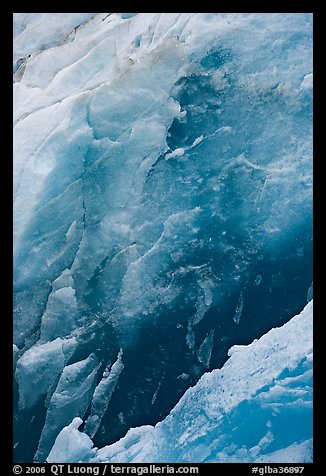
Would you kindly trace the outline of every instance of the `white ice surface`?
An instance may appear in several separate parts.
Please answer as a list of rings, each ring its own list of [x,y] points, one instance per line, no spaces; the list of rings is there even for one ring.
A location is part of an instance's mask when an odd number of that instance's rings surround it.
[[[13,18],[14,48],[14,63],[21,58],[23,59],[32,54],[36,54],[48,48],[58,46],[66,40],[69,34],[73,32],[75,28],[79,26],[90,19],[96,13],[15,13]]]
[[[87,359],[69,365],[64,368],[61,375],[56,388],[51,397],[48,407],[46,418],[35,457],[36,461],[44,461],[52,447],[57,434],[75,417],[83,417],[90,403],[95,388],[97,372],[99,367],[99,362],[95,355],[91,354]]]
[[[19,387],[19,403],[22,408],[29,408],[39,401],[41,397],[46,395],[53,390],[53,386],[56,382],[70,356],[71,356],[78,342],[73,338],[65,340],[58,338],[53,341],[34,346],[25,352],[20,358],[17,363],[16,372],[16,376]]]
[[[67,453],[69,456],[69,461],[76,462],[88,460],[94,455],[95,450],[91,448],[89,438],[85,433],[81,433],[78,429],[83,422],[81,418],[77,417],[73,419],[71,424],[64,428],[59,434],[54,445],[49,454],[47,460],[49,462],[62,462],[67,460]]]

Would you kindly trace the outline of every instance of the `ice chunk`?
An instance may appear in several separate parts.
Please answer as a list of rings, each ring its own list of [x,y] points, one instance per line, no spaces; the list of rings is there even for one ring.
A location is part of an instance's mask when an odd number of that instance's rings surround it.
[[[187,327],[188,331],[186,337],[186,343],[189,348],[193,350],[195,343],[195,337],[194,326],[198,324],[203,318],[210,307],[213,301],[212,294],[212,289],[214,286],[214,282],[210,279],[206,279],[211,273],[211,271],[207,271],[204,279],[199,279],[198,283],[199,287],[198,297],[196,303],[196,311],[195,315],[189,318]],[[190,267],[190,270],[200,271],[205,265],[197,267]]]
[[[193,324],[198,324],[202,319],[210,307],[212,303],[212,292],[211,290],[214,286],[214,282],[209,279],[204,279],[199,281],[199,285],[200,289],[197,300],[196,305],[196,310],[197,310],[196,314],[193,318]]]
[[[183,380],[187,380],[189,378],[189,374],[183,373],[181,374],[176,378],[179,378]]]
[[[176,149],[171,152],[166,154],[165,156],[165,160],[176,157],[180,157],[184,155],[185,151],[192,149],[194,147],[203,141],[204,137],[203,134],[195,139],[192,145],[188,147],[181,147]]]
[[[58,337],[64,337],[69,335],[74,329],[78,327],[78,321],[79,313],[73,279],[69,270],[65,270],[60,277],[53,282],[52,291],[49,297],[44,315],[42,316],[40,341],[45,341],[52,340]]]
[[[100,425],[103,416],[106,411],[115,388],[118,382],[119,377],[124,367],[122,360],[123,352],[121,349],[116,360],[109,371],[109,367],[104,371],[103,376],[96,388],[94,392],[91,404],[91,412],[85,424],[85,431],[90,437],[94,437]]]
[[[302,82],[301,87],[302,89],[306,89],[309,90],[313,88],[313,73],[306,75],[305,76]]]
[[[19,403],[22,408],[28,408],[34,405],[43,397],[53,391],[53,387],[67,362],[75,349],[77,344],[76,340],[73,338],[65,340],[58,338],[51,342],[35,345],[24,353],[17,362],[16,373],[16,378],[18,382],[19,394]]]
[[[44,462],[59,432],[76,417],[83,417],[90,403],[96,383],[96,379],[99,363],[95,355],[92,354],[84,360],[72,364],[65,367],[61,375],[57,386],[50,400],[45,422],[35,457],[36,461]]]
[[[173,152],[169,153],[166,154],[165,157],[166,160],[171,159],[169,158],[179,157],[183,156],[185,152],[185,149],[183,148],[177,148],[179,149],[175,149]]]
[[[313,284],[312,282],[308,290],[307,295],[307,302],[311,301],[313,298]]]
[[[194,147],[200,143],[204,140],[204,136],[202,135],[201,135],[195,139],[192,145],[192,147]]]
[[[186,343],[189,349],[193,349],[195,345],[195,335],[193,327],[192,318],[188,321],[186,339]]]
[[[207,335],[201,344],[198,351],[198,360],[203,364],[205,368],[208,368],[209,366],[210,361],[214,342],[214,330],[211,330]]]
[[[79,432],[78,429],[82,422],[82,418],[76,417],[69,426],[65,427],[59,434],[56,439],[53,447],[48,456],[46,462],[51,463],[82,462],[92,457],[96,450],[92,448],[92,442],[88,436],[84,433]]]
[[[157,399],[158,394],[162,384],[163,378],[162,378],[153,394],[151,401],[151,405],[155,405],[154,404]]]
[[[234,316],[233,317],[234,322],[237,324],[239,324],[242,315],[243,309],[243,292],[241,291],[236,307]]]

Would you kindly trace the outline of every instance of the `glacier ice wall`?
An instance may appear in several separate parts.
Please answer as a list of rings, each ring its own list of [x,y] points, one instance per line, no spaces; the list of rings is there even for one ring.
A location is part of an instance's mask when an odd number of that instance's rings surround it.
[[[122,348],[124,368],[118,374],[111,395],[96,425],[95,444],[101,446],[116,441],[132,427],[155,423],[166,416],[189,386],[194,385],[204,372],[223,365],[232,344],[247,344],[274,326],[282,324],[303,308],[311,281],[312,196],[311,131],[312,60],[311,49],[311,14],[66,14],[27,14],[14,14],[14,292],[15,394],[15,458],[19,461],[44,460],[60,430],[75,417],[91,418],[96,398],[91,394]],[[68,389],[67,415],[56,425],[51,424],[58,410],[56,396],[64,392],[65,372],[91,359],[94,369],[77,378],[89,378],[88,407],[78,405],[78,394]],[[34,394],[30,382],[38,382],[40,371],[45,376]],[[32,437],[26,442],[22,428],[29,431]]]
[[[168,416],[154,427],[148,426],[131,429],[124,438],[112,445],[100,449],[94,448],[92,441],[77,430],[83,421],[77,418],[59,434],[48,458],[48,462],[68,462],[79,461],[102,462],[269,462],[290,462],[303,463],[312,461],[312,300],[301,313],[279,328],[275,328],[248,346],[233,346],[229,352],[230,358],[222,369],[204,374],[196,385],[188,390]]]
[[[16,13],[14,17],[13,27],[14,49],[13,54],[15,76],[14,79],[21,79],[26,63],[26,59],[32,54],[61,44],[74,38],[76,29],[83,23],[88,21],[96,13],[77,13],[73,14],[59,13]]]

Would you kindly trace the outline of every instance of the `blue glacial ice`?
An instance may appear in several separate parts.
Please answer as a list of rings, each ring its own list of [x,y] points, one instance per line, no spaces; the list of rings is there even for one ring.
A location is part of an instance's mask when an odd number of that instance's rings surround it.
[[[94,392],[91,404],[91,411],[85,425],[85,432],[92,437],[95,435],[100,425],[102,417],[103,417],[106,411],[112,395],[117,384],[121,373],[124,367],[122,360],[123,353],[121,349],[117,358],[111,368],[107,367],[103,373],[103,377],[97,386]]]
[[[84,416],[92,398],[93,393],[95,389],[97,372],[99,368],[99,362],[95,355],[91,354],[87,359],[66,366],[63,370],[57,385],[48,404],[48,408],[45,423],[41,434],[36,456],[36,460],[44,460],[53,444],[55,436],[66,423],[70,421],[73,416],[84,417]]]
[[[312,296],[312,14],[242,13],[104,13],[16,13],[14,19],[14,442],[15,462],[45,461],[58,435],[68,425],[83,446],[90,436],[98,449],[113,445],[134,428],[163,422],[189,388],[194,387],[204,373],[223,368],[233,345],[247,345],[300,313]],[[218,438],[208,444],[212,452],[204,456],[198,444],[198,458],[258,460],[263,451],[301,459],[302,451],[310,451],[309,437],[279,441],[277,429],[261,424],[249,448],[250,435],[239,427],[236,443],[230,438],[223,443],[228,452],[217,457]],[[239,418],[245,404],[255,408],[275,408],[283,392],[270,381],[271,388],[254,397],[254,381],[248,384],[247,402],[234,406],[233,423]],[[288,389],[304,390],[302,381],[291,374],[279,384],[290,400],[297,393]],[[295,420],[287,412],[289,436]],[[84,434],[78,431],[78,418],[85,422]],[[254,344],[242,351],[249,356]],[[175,458],[186,454],[176,448]],[[301,412],[297,398],[292,405]]]
[[[204,374],[196,385],[188,390],[168,416],[154,427],[146,426],[131,429],[124,438],[110,446],[99,449],[93,447],[92,440],[78,430],[83,420],[76,418],[60,432],[48,457],[48,462],[177,462],[288,462],[304,463],[312,460],[312,300],[301,313],[279,328],[275,328],[248,346],[233,346],[229,351],[229,359],[222,369]]]

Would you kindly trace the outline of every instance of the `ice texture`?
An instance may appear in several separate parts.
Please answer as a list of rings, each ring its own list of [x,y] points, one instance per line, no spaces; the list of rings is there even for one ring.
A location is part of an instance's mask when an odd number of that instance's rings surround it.
[[[117,358],[111,368],[112,369],[106,368],[104,372],[101,380],[95,389],[91,404],[91,412],[85,424],[85,431],[91,438],[95,435],[100,425],[102,419],[109,404],[111,397],[118,382],[119,377],[124,367],[122,360],[123,353],[121,349]]]
[[[303,463],[312,462],[312,319],[313,303],[311,300],[301,313],[279,328],[275,328],[248,346],[236,346],[231,350],[229,359],[222,369],[204,374],[196,385],[188,390],[168,416],[154,427],[148,426],[131,429],[124,438],[110,446],[99,449],[93,447],[92,441],[79,432],[74,421],[59,434],[48,458],[48,462],[69,462],[76,461],[132,463],[155,462],[267,462]],[[82,437],[85,453],[76,460],[75,448]]]
[[[53,391],[53,385],[57,383],[57,380],[77,345],[77,341],[73,338],[65,340],[58,338],[53,341],[38,345],[33,346],[23,354],[17,362],[16,371],[16,376],[19,387],[19,403],[22,408],[30,407],[37,403],[40,398]]]
[[[76,13],[72,14],[62,13],[15,13],[13,20],[14,52],[14,69],[22,65],[22,61],[32,54],[36,54],[45,49],[57,46],[70,39],[68,34],[75,33],[75,28],[79,27],[84,22],[88,21],[96,13]],[[20,60],[18,64],[16,62]]]
[[[98,448],[118,441],[131,427],[154,424],[163,420],[190,386],[194,386],[203,373],[223,366],[232,345],[246,345],[304,309],[312,280],[312,15],[308,13],[18,13],[14,15],[14,273],[15,461],[44,461],[59,432],[75,418],[85,418],[87,428]],[[288,451],[297,454],[309,444],[291,441]],[[266,431],[266,440],[254,442],[261,448],[271,437]],[[23,430],[28,429],[31,438],[26,442]],[[114,362],[109,375],[104,371]],[[76,420],[72,429],[78,433]]]
[[[87,359],[69,365],[64,368],[60,377],[58,384],[51,397],[48,408],[44,425],[35,458],[36,461],[44,461],[48,454],[52,446],[56,436],[67,423],[71,421],[73,417],[83,417],[85,414],[91,400],[95,388],[97,371],[99,367],[99,362],[95,355],[90,355]]]
[[[83,422],[81,418],[77,417],[73,419],[71,424],[64,428],[62,430],[57,437],[56,441],[49,454],[47,460],[49,462],[77,462],[86,461],[94,455],[95,451],[90,444],[90,438],[84,433],[79,432],[78,429]]]

